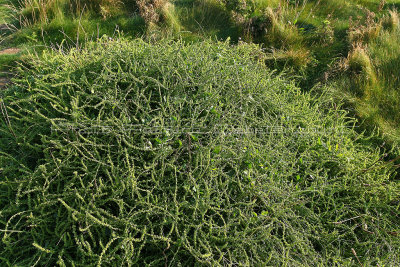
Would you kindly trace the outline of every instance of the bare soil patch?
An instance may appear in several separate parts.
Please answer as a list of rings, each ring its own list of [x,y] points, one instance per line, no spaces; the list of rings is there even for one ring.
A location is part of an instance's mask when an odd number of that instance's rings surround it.
[[[0,55],[10,55],[19,53],[22,50],[18,48],[8,48],[0,51]]]
[[[6,77],[0,77],[0,89],[4,88],[9,82],[10,84],[10,79]]]

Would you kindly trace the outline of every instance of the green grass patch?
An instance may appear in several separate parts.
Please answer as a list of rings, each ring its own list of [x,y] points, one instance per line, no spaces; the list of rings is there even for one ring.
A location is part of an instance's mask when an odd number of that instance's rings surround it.
[[[400,91],[399,93],[400,80],[398,76],[398,71],[400,67],[400,29],[398,27],[393,31],[384,31],[375,41],[370,44],[369,48],[371,60],[373,64],[376,77],[376,81],[371,93],[371,98],[364,100],[365,104],[376,107],[375,108],[378,112],[374,113],[373,109],[363,108],[363,112],[373,119],[384,131],[392,139],[398,141],[400,136],[400,130],[398,127],[398,122],[400,119]]]
[[[19,59],[19,55],[18,55],[12,54],[14,55],[0,55],[0,71],[4,71],[8,70],[12,67],[16,65],[12,64],[18,59]]]

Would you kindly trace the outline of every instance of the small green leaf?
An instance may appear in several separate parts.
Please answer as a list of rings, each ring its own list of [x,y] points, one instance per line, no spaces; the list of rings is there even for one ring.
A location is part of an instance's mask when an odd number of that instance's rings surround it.
[[[261,214],[262,216],[266,216],[270,213],[267,211],[262,211]]]
[[[190,135],[190,136],[194,141],[198,141],[198,138],[194,135]]]
[[[222,149],[221,146],[216,146],[213,151],[214,153],[219,154],[220,153]]]
[[[183,145],[182,141],[178,139],[177,141],[179,148],[183,146]]]

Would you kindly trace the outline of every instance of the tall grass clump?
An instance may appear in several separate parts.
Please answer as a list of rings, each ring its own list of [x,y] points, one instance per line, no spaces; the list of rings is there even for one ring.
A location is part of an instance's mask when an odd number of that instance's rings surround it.
[[[278,4],[274,1],[265,1],[263,2],[249,1],[226,0],[221,2],[225,4],[225,8],[232,13],[233,20],[242,28],[242,34],[245,41],[260,43],[270,49],[271,55],[274,65],[281,69],[288,65],[290,69],[303,70],[312,62],[313,58],[310,51],[305,44],[305,40],[296,26],[287,20],[294,12],[292,8]]]
[[[349,43],[352,44],[364,43],[368,43],[376,39],[379,35],[382,29],[382,25],[380,21],[376,19],[376,13],[372,12],[367,9],[365,17],[363,20],[358,20],[354,22],[350,20],[350,24],[348,32],[349,39]]]
[[[385,15],[382,19],[382,24],[384,28],[389,30],[392,31],[397,30],[399,27],[400,23],[399,14],[397,10],[390,10],[387,15]]]
[[[0,138],[0,247],[0,259],[6,266],[143,266],[147,265],[186,266],[268,266],[355,265],[358,261],[366,265],[396,265],[400,264],[399,209],[400,188],[392,162],[383,162],[384,155],[367,143],[370,137],[355,133],[346,113],[333,106],[327,97],[317,97],[302,92],[291,82],[267,69],[257,59],[261,48],[251,45],[231,46],[227,43],[202,42],[191,44],[166,40],[153,44],[139,40],[129,41],[104,38],[79,50],[45,52],[42,57],[32,57],[19,71],[13,86],[2,92]]]
[[[279,47],[288,47],[301,44],[302,39],[297,29],[293,24],[289,24],[285,21],[285,17],[282,11],[278,9],[267,8],[264,13],[263,17],[267,23],[266,32],[264,42],[267,44]]]
[[[377,79],[373,65],[369,55],[365,47],[359,44],[354,47],[349,53],[346,61],[349,69],[353,77],[354,82],[356,83],[359,90],[362,91],[358,93],[369,95],[370,93],[368,89],[372,87],[377,84]]]
[[[398,126],[398,122],[400,118],[400,105],[399,101],[400,97],[400,93],[398,89],[400,85],[400,80],[398,74],[400,66],[400,31],[395,29],[387,28],[379,35],[379,37],[368,45],[368,53],[372,64],[373,64],[377,82],[378,90],[376,90],[375,97],[368,101],[368,106],[374,106],[377,111],[375,114],[371,108],[365,108],[364,112],[373,118],[377,125],[379,125],[390,138],[390,139],[399,140],[400,132]]]

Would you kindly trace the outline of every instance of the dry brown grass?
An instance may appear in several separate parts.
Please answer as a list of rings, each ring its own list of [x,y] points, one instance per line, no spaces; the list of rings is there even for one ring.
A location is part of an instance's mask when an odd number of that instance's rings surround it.
[[[381,22],[376,19],[376,14],[366,9],[366,16],[365,20],[357,19],[359,20],[354,21],[350,17],[350,24],[348,32],[349,42],[351,44],[354,46],[361,43],[366,44],[373,40],[377,38],[381,32],[382,26]]]
[[[136,3],[138,7],[140,15],[146,22],[147,23],[155,23],[159,21],[160,17],[159,12],[162,8],[168,1],[166,0],[137,0]]]

